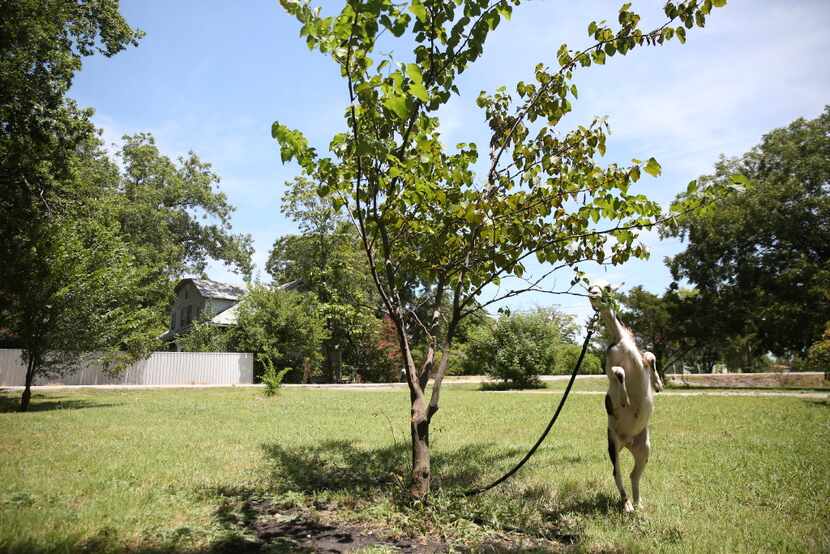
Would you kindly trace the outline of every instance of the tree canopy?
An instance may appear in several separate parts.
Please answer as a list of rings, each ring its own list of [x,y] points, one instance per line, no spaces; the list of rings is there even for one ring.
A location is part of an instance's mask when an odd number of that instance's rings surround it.
[[[744,193],[730,196],[700,211],[679,217],[679,227],[666,233],[687,240],[687,248],[668,262],[675,279],[686,279],[698,292],[692,300],[697,314],[710,314],[703,338],[717,345],[725,340],[745,337],[747,350],[756,356],[770,351],[779,356],[803,356],[811,345],[820,338],[830,315],[828,288],[830,279],[830,106],[815,120],[798,119],[785,128],[775,130],[764,136],[760,144],[739,158],[719,160],[714,173],[697,180],[703,184],[722,183],[736,173],[742,173],[750,180]]]

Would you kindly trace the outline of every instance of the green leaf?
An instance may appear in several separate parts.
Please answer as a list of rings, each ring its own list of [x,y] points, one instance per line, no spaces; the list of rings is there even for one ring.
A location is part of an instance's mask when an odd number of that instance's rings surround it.
[[[410,86],[409,91],[416,97],[423,102],[428,102],[429,98],[428,92],[422,83],[412,83]]]
[[[419,2],[414,2],[409,6],[409,10],[413,13],[419,21],[426,21],[427,15],[425,7]]]
[[[712,2],[713,6],[718,7],[722,7],[726,6],[727,2],[727,0],[712,0]]]
[[[646,163],[644,169],[646,172],[654,177],[660,176],[662,170],[660,165],[652,156]]]
[[[597,30],[597,25],[595,21],[593,21],[589,24],[588,31],[589,36],[593,37]]]
[[[733,186],[729,188],[738,192],[743,192],[751,183],[748,177],[742,174],[732,174],[729,178]]]
[[[405,96],[397,95],[392,95],[384,98],[383,102],[385,107],[396,114],[401,120],[405,120],[408,118],[409,114]]]
[[[698,184],[696,180],[693,180],[688,183],[686,194],[691,195],[695,193],[698,189]]]

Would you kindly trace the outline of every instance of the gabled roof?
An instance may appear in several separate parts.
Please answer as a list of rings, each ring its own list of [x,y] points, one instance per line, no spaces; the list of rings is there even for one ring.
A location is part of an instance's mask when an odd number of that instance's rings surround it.
[[[206,279],[187,278],[180,281],[175,288],[175,293],[188,282],[192,283],[202,297],[206,298],[212,298],[232,300],[237,300],[245,294],[245,288]]]
[[[236,325],[238,318],[238,312],[239,304],[237,303],[216,315],[210,321],[211,324],[221,326],[227,326]]]

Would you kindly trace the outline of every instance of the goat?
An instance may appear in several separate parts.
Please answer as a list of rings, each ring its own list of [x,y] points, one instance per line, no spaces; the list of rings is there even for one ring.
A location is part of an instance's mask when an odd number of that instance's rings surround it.
[[[612,303],[607,300],[614,289],[609,285],[592,284],[587,291],[592,307],[598,312],[608,332],[611,342],[607,349],[606,364],[606,373],[609,380],[609,388],[605,398],[605,407],[608,419],[607,431],[608,439],[608,452],[613,468],[613,476],[620,494],[624,512],[631,512],[640,505],[639,483],[650,455],[650,440],[648,424],[654,405],[653,385],[656,368],[653,354],[639,352],[632,333],[617,317]],[[634,456],[635,466],[630,476],[633,501],[627,495],[619,467],[619,452],[626,447]]]

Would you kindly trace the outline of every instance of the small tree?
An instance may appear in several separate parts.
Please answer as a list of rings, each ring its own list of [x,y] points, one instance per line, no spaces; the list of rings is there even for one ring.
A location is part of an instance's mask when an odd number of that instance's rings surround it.
[[[104,361],[116,369],[148,352],[155,336],[162,330],[154,325],[155,313],[139,303],[144,275],[137,268],[127,247],[120,238],[117,227],[103,218],[78,218],[74,214],[72,218],[58,218],[45,228],[45,235],[35,242],[32,254],[38,257],[42,265],[33,263],[29,267],[42,267],[43,271],[29,276],[29,294],[6,307],[4,313],[13,329],[18,333],[27,367],[24,391],[21,402],[21,411],[27,411],[31,395],[30,388],[38,375],[63,373],[72,370],[80,357],[89,352],[102,352]]]
[[[282,6],[302,24],[300,32],[309,47],[330,56],[338,66],[349,98],[344,117],[348,131],[336,134],[328,146],[334,157],[321,157],[300,132],[275,121],[271,133],[280,144],[282,161],[297,160],[306,176],[319,185],[319,195],[347,208],[361,239],[368,266],[385,309],[395,327],[411,398],[412,471],[410,493],[415,499],[427,496],[430,485],[429,427],[439,407],[442,380],[448,366],[450,350],[461,320],[492,302],[539,288],[550,273],[589,260],[618,263],[647,252],[636,240],[637,231],[660,220],[660,206],[630,189],[644,171],[656,176],[661,170],[654,158],[627,166],[597,164],[597,157],[605,154],[607,125],[602,119],[560,134],[556,128],[578,94],[571,77],[579,68],[607,62],[612,56],[677,38],[684,43],[687,29],[703,25],[713,5],[725,5],[725,0],[689,0],[665,5],[666,22],[647,32],[639,28],[640,16],[623,4],[613,27],[604,21],[588,24],[589,47],[575,51],[562,44],[553,68],[541,62],[534,68],[532,82],[517,82],[514,95],[502,86],[493,94],[480,93],[476,101],[492,131],[484,175],[475,176],[479,153],[476,143],[460,143],[453,150],[444,146],[436,113],[454,94],[460,94],[457,78],[481,56],[488,36],[521,0],[412,0],[401,5],[388,0],[369,2],[348,1],[336,17],[325,17],[305,1],[281,0]],[[413,52],[405,63],[373,59],[380,34],[388,32]],[[522,283],[485,302],[476,301],[484,289],[512,276]],[[416,328],[427,337],[424,359],[416,365],[410,338]],[[552,265],[546,273],[523,283],[527,258]],[[421,291],[418,303],[411,302],[413,288]],[[452,305],[447,314],[440,309],[447,297]],[[428,399],[427,383],[435,379]],[[600,219],[614,223],[599,227]]]

